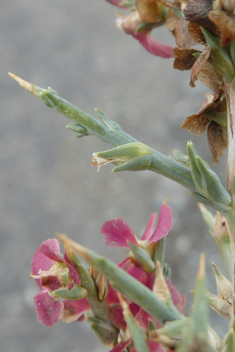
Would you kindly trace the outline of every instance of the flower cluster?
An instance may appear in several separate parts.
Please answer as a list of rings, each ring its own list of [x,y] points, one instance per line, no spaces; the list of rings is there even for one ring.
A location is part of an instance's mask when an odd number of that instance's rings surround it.
[[[73,321],[87,319],[101,341],[112,347],[112,352],[121,352],[128,346],[132,352],[136,351],[132,339],[129,334],[123,312],[123,306],[118,293],[105,278],[92,267],[88,271],[70,249],[65,246],[65,252],[61,256],[59,243],[57,239],[49,239],[41,244],[33,257],[31,277],[35,279],[41,292],[36,295],[34,299],[38,319],[43,325],[51,326],[60,320],[68,323]],[[119,267],[149,289],[166,304],[172,302],[178,311],[183,315],[185,299],[176,289],[168,278],[164,278],[160,262],[155,265],[160,243],[172,228],[172,210],[163,202],[160,213],[157,226],[154,230],[157,213],[151,214],[148,224],[140,241],[135,235],[132,229],[124,220],[120,218],[105,222],[101,229],[105,243],[109,246],[119,246],[131,249],[129,256],[119,264]],[[147,343],[151,352],[164,352],[165,348],[158,338],[151,338],[150,329],[155,330],[161,327],[160,323],[140,306],[126,298],[122,294],[122,298],[128,305],[131,313],[147,338]]]

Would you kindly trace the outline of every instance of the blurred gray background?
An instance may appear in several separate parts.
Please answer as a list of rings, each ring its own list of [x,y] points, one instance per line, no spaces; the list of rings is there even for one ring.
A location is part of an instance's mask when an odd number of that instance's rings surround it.
[[[32,297],[38,292],[36,284],[29,278],[32,256],[42,241],[54,237],[56,232],[64,232],[84,245],[88,246],[120,263],[127,253],[121,249],[106,248],[99,231],[104,221],[121,216],[131,225],[138,236],[142,234],[151,212],[159,211],[165,195],[174,213],[174,226],[167,243],[167,262],[173,269],[172,281],[181,292],[185,293],[190,304],[200,252],[207,251],[208,288],[215,293],[215,286],[211,268],[211,259],[221,266],[216,249],[200,216],[196,202],[184,188],[156,174],[148,172],[136,173],[127,172],[111,174],[111,164],[99,171],[90,165],[92,152],[108,149],[108,145],[92,137],[77,139],[75,133],[64,128],[70,122],[24,90],[7,75],[8,70],[41,87],[52,86],[60,95],[88,113],[95,115],[93,108],[99,107],[112,119],[118,122],[126,132],[131,133],[134,137],[167,155],[171,155],[174,148],[185,152],[186,140],[193,140],[202,156],[211,164],[206,136],[196,137],[179,129],[182,121],[201,107],[206,90],[199,82],[194,90],[189,87],[190,73],[172,70],[173,59],[164,60],[150,55],[133,39],[115,27],[115,14],[118,10],[103,0],[49,0],[45,1],[19,0],[1,0],[0,27],[1,123],[0,186],[1,190],[0,275],[1,286],[0,301],[0,352],[7,352],[63,352],[106,351],[85,323],[72,323],[68,325],[60,322],[51,328],[43,327],[37,320]],[[174,45],[173,36],[164,28],[153,32],[159,41]],[[212,324],[220,334],[227,328],[227,321],[211,313]],[[226,155],[215,169],[224,181],[226,160]]]

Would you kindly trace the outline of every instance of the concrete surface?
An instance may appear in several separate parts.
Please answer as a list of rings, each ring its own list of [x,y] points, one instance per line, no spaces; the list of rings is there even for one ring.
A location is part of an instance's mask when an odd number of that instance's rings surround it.
[[[172,69],[172,59],[166,60],[150,55],[134,40],[115,27],[115,13],[117,9],[104,1],[70,0],[22,1],[2,0],[0,19],[0,61],[1,117],[0,140],[1,151],[0,160],[1,224],[0,241],[0,312],[0,352],[63,352],[105,351],[85,323],[64,324],[60,322],[51,328],[44,327],[37,321],[32,297],[37,293],[37,286],[29,277],[32,256],[42,241],[54,237],[56,232],[63,232],[80,242],[113,259],[118,263],[128,254],[122,250],[105,249],[99,230],[104,221],[116,217],[123,217],[133,228],[137,235],[141,235],[151,212],[159,211],[165,195],[174,213],[174,227],[169,237],[167,247],[167,261],[173,269],[172,281],[187,297],[190,302],[200,252],[208,248],[207,260],[209,283],[209,289],[215,290],[210,261],[213,260],[221,267],[217,252],[207,233],[206,227],[201,219],[196,203],[184,188],[151,172],[110,174],[111,166],[103,167],[98,174],[91,164],[91,153],[110,148],[102,142],[91,137],[76,140],[75,133],[64,128],[68,121],[21,88],[6,73],[10,71],[27,80],[42,87],[52,86],[63,97],[94,116],[93,108],[98,107],[121,125],[123,129],[143,142],[168,155],[172,154],[172,149],[185,150],[187,140],[192,139],[204,158],[211,163],[205,136],[195,137],[179,128],[184,118],[198,110],[204,98],[205,88],[198,83],[196,89],[189,88],[189,72],[180,72]],[[173,45],[173,38],[165,29],[154,32],[159,40]],[[212,314],[212,321],[220,334],[228,323]],[[216,169],[224,180],[226,156]]]

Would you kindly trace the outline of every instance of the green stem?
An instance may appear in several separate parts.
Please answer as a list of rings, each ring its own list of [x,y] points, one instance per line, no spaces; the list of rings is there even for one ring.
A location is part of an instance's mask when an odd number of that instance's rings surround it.
[[[229,83],[225,83],[225,91],[227,106],[228,116],[227,120],[228,120],[228,146],[227,169],[227,189],[230,194],[232,199],[232,203],[230,207],[230,211],[226,212],[225,217],[226,217],[227,225],[229,230],[229,234],[231,242],[233,259],[233,287],[234,289],[235,257],[235,78]],[[232,322],[234,317],[232,317],[230,324]],[[234,307],[233,310],[234,313]]]
[[[231,83],[225,83],[225,91],[227,104],[228,118],[228,149],[227,170],[227,189],[230,193],[234,204],[234,198],[235,172],[235,77]]]
[[[234,266],[235,250],[235,210],[234,208],[230,208],[230,211],[226,212],[225,216],[227,224],[229,231],[230,238],[231,242],[232,251],[233,259],[233,273],[235,268]],[[233,285],[234,283],[234,274],[233,276]]]

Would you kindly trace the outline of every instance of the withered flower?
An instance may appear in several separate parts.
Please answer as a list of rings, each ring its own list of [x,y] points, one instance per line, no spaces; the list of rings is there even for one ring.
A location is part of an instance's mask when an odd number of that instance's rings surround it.
[[[215,25],[211,20],[209,17],[209,13],[213,8],[213,4],[212,0],[189,0],[186,5],[183,11],[184,14],[187,21],[197,24],[209,30],[212,34],[217,35],[218,33],[217,29]]]
[[[235,2],[232,0],[227,1],[223,0],[215,0],[213,3],[213,8],[209,13],[209,18],[215,25],[219,33],[220,42],[221,46],[225,46],[229,44],[234,40],[235,40]]]
[[[215,94],[206,93],[206,100],[201,108],[198,113],[190,116],[186,118],[181,127],[197,135],[202,135],[207,129],[208,142],[214,164],[218,164],[219,158],[223,155],[223,151],[227,148],[227,112],[225,98],[223,89],[219,88]]]
[[[235,38],[235,4],[233,0],[225,1],[227,0],[189,0],[184,9],[184,13],[186,20],[199,25],[209,30],[209,32],[216,36],[220,39],[220,43],[222,47],[227,45],[231,43]]]

